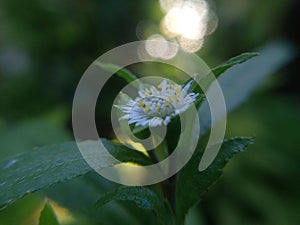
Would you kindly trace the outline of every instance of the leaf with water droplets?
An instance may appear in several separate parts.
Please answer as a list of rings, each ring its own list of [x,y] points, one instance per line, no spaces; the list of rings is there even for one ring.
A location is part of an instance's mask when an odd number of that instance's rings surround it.
[[[200,200],[203,195],[217,180],[221,176],[223,168],[232,157],[237,153],[242,152],[246,149],[248,145],[253,143],[253,138],[245,137],[238,137],[226,140],[222,144],[221,148],[216,158],[209,167],[205,170],[200,172],[198,169],[200,160],[202,156],[202,152],[199,148],[196,153],[193,157],[178,174],[177,181],[175,198],[176,202],[176,211],[177,221],[183,221],[186,214],[190,208]]]
[[[92,171],[92,168],[86,163],[78,149],[75,142],[69,142],[50,146],[46,146],[18,155],[13,158],[4,160],[0,162],[1,173],[0,176],[0,208],[4,207],[29,193],[48,188],[48,187],[75,177],[80,176]],[[102,142],[106,148],[110,153],[121,161],[126,162],[133,162],[144,165],[150,163],[150,161],[145,155],[138,151],[134,151],[123,146],[107,140],[102,140]],[[98,157],[102,160],[99,164],[101,168],[112,166],[116,163],[112,162],[104,153],[102,157]],[[91,144],[90,140],[87,144]],[[101,154],[102,150],[98,152]]]
[[[111,192],[107,193],[96,202],[96,207],[100,207],[113,200],[134,202],[136,206],[142,209],[154,212],[158,220],[158,223],[166,225],[169,224],[173,224],[170,217],[170,208],[167,202],[166,202],[154,192],[150,189],[145,187],[120,187]]]

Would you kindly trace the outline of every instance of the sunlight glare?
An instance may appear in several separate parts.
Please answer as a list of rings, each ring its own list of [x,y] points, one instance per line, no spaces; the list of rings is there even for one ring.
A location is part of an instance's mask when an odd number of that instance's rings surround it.
[[[169,10],[166,16],[163,21],[162,27],[166,29],[165,33],[170,34],[173,36],[181,36],[190,39],[195,40],[203,38],[206,32],[207,16],[208,9],[207,5],[205,1],[185,1],[179,6],[177,5]]]
[[[187,52],[196,52],[202,47],[203,43],[204,36],[212,33],[216,29],[218,22],[217,16],[213,12],[205,0],[160,0],[160,7],[166,14],[162,20],[160,26],[161,31],[167,39],[176,39],[182,49]]]

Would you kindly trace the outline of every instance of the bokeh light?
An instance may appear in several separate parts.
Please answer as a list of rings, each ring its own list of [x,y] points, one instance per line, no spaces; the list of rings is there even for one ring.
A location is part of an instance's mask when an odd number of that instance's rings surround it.
[[[165,17],[162,19],[160,28],[162,32],[167,38],[172,39],[176,39],[182,50],[191,53],[199,51],[203,45],[204,41],[204,36],[212,33],[216,29],[218,22],[216,15],[211,11],[206,1],[202,0],[160,0],[160,6],[162,10],[166,13]]]
[[[139,54],[142,55],[147,55],[156,58],[170,59],[176,56],[179,48],[186,52],[193,53],[199,51],[203,45],[205,36],[213,33],[217,27],[218,23],[218,19],[216,15],[205,0],[159,0],[160,7],[164,15],[158,26],[154,23],[149,21],[142,21],[137,27],[136,32],[139,39],[143,40],[147,39],[147,43]],[[168,42],[174,43],[178,45],[168,44]]]
[[[182,37],[181,36],[178,40],[179,44],[183,51],[192,53],[195,52],[199,51],[202,47],[204,42],[204,39],[193,40]]]
[[[179,47],[178,46],[176,43],[172,43],[168,41],[162,36],[158,34],[154,34],[149,37],[146,42],[145,47],[147,54],[154,58],[170,59],[176,56]]]
[[[169,10],[166,15],[162,22],[163,23],[162,27],[166,29],[166,31],[163,30],[164,33],[169,34],[173,34],[176,36],[181,36],[189,39],[196,40],[200,39],[204,37],[206,30],[207,18],[208,12],[207,14],[208,8],[206,2],[202,1],[197,2],[187,1],[178,6],[178,4],[174,7]]]

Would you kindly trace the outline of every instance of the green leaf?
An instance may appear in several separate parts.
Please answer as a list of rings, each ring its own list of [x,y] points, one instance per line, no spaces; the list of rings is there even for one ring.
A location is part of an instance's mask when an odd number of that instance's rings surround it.
[[[100,176],[95,172],[91,172],[87,174],[77,178],[56,185],[46,190],[46,196],[53,200],[61,206],[73,212],[81,212],[79,216],[74,215],[76,220],[76,225],[86,225],[92,223],[86,223],[85,219],[94,222],[91,224],[103,224],[103,221],[109,221],[110,224],[119,225],[133,225],[146,224],[141,221],[144,218],[136,218],[133,216],[135,212],[127,205],[123,205],[118,202],[115,202],[104,208],[95,209],[95,200],[99,199],[106,193],[120,186],[119,185]],[[143,211],[135,207],[131,207],[137,210],[140,215]],[[16,204],[14,204],[7,209],[9,209]],[[16,203],[22,202],[20,200]],[[151,214],[146,212],[145,214]]]
[[[258,55],[258,53],[243,53],[230,59],[226,62],[223,64],[212,69],[212,72],[214,76],[205,76],[198,81],[199,82],[201,83],[201,89],[199,86],[195,81],[193,82],[191,87],[190,90],[194,92],[201,93],[203,93],[204,89],[206,91],[214,80],[215,79],[217,78],[223,73],[230,68],[238,64],[240,64]],[[188,79],[185,83],[185,85],[191,81],[194,80],[198,80],[197,75],[196,77]],[[201,76],[203,76],[203,74],[198,74]]]
[[[113,191],[108,193],[96,202],[96,207],[100,207],[113,200],[126,201],[131,201],[135,203],[138,207],[147,210],[151,210],[155,211],[160,209],[162,204],[158,196],[152,191],[148,188],[140,187],[120,187],[122,188],[118,188]]]
[[[14,204],[4,210],[0,210],[0,224],[3,225],[17,225],[24,224],[24,221],[32,221],[33,217],[32,220],[30,217],[38,211],[41,211],[41,205],[44,203],[44,199],[39,195],[32,194],[34,195],[23,197],[25,198],[21,199]]]
[[[280,41],[276,41],[265,46],[259,50],[260,53],[259,57],[254,58],[251,60],[228,70],[223,75],[218,78],[219,85],[221,86],[225,100],[226,108],[227,113],[233,110],[248,99],[253,92],[258,88],[265,79],[276,72],[280,68],[289,62],[294,56],[294,50],[288,43]],[[201,127],[201,136],[211,127],[211,112],[207,101],[205,98],[199,109],[199,115]],[[240,60],[229,60],[231,65],[239,61]],[[246,58],[242,57],[241,56],[240,63]],[[221,71],[221,69],[217,69],[217,71]],[[219,115],[223,117],[227,115]]]
[[[212,71],[216,78],[218,77],[227,70],[232,67],[238,64],[244,63],[245,62],[254,57],[259,55],[259,53],[243,53],[230,59],[225,63],[212,69]]]
[[[154,192],[148,188],[142,187],[120,187],[111,192],[108,193],[98,200],[96,204],[96,207],[100,207],[113,200],[124,201],[129,201],[135,203],[136,206],[142,209],[152,211],[157,217],[159,222],[164,225],[170,223],[171,221],[166,222],[165,219],[169,217],[166,213],[165,202]]]
[[[216,158],[210,166],[206,170],[199,172],[198,168],[201,156],[201,152],[198,148],[196,153],[190,161],[182,170],[178,175],[176,187],[175,199],[176,203],[176,214],[177,220],[183,223],[185,215],[191,207],[199,201],[204,193],[208,190],[209,187],[215,183],[217,179],[221,176],[223,168],[230,159],[237,153],[244,151],[248,145],[253,143],[253,138],[239,137],[240,138],[235,138],[224,141],[218,154]]]
[[[29,193],[44,189],[56,184],[87,173],[93,170],[85,161],[79,151],[75,142],[68,142],[66,143],[42,147],[26,153],[18,155],[9,159],[4,160],[0,162],[1,173],[0,178],[0,208],[8,205]],[[103,144],[110,153],[121,161],[126,162],[134,162],[142,165],[146,165],[151,163],[150,161],[143,153],[129,149],[123,146],[107,140],[102,140]],[[100,164],[102,168],[111,166],[114,164],[107,157],[103,156]],[[92,143],[89,140],[87,144]]]
[[[40,215],[39,221],[39,225],[59,225],[59,224],[57,220],[56,216],[51,206],[48,202],[46,202],[42,211]]]
[[[120,66],[114,64],[98,62],[97,61],[92,64],[94,64],[100,67],[104,70],[108,72],[116,73],[118,76],[122,78],[129,83],[134,81],[137,80],[137,77],[130,71]]]

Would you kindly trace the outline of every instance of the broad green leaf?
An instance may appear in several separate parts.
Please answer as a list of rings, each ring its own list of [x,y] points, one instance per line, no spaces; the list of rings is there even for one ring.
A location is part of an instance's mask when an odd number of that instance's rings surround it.
[[[208,190],[209,187],[215,183],[217,179],[221,176],[223,168],[230,159],[237,153],[244,151],[249,144],[253,143],[253,138],[240,137],[239,138],[235,138],[224,141],[218,154],[216,158],[210,166],[206,170],[199,172],[198,168],[201,156],[201,151],[197,150],[196,154],[193,157],[178,175],[176,187],[175,202],[176,200],[176,214],[177,220],[183,223],[185,215],[191,207],[199,201],[204,193]]]
[[[53,210],[51,206],[48,202],[46,202],[42,211],[41,212],[39,220],[39,225],[59,225],[59,223]]]
[[[93,63],[100,67],[104,70],[108,72],[116,73],[118,76],[122,78],[129,83],[134,81],[137,80],[137,77],[130,71],[120,66],[114,64],[98,62],[97,61]]]
[[[0,208],[9,204],[29,193],[44,189],[48,187],[75,177],[80,176],[93,170],[91,169],[85,161],[79,151],[75,142],[68,142],[66,143],[42,147],[32,151],[18,155],[9,159],[4,160],[0,162],[1,173],[0,178]],[[133,162],[144,165],[150,164],[150,161],[143,153],[129,149],[123,146],[107,140],[102,140],[103,143],[107,150],[115,157],[124,162]],[[108,167],[114,165],[107,157],[102,157],[101,167]]]
[[[169,223],[173,221],[164,222],[168,216],[166,213],[167,212],[164,204],[165,204],[164,200],[160,198],[157,194],[148,188],[142,187],[120,187],[122,188],[118,188],[113,191],[108,193],[98,200],[96,204],[96,207],[100,207],[113,200],[124,201],[130,201],[134,203],[138,207],[145,210],[149,210],[153,212],[157,217],[159,222],[164,225]]]

